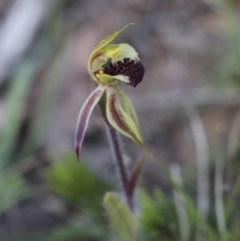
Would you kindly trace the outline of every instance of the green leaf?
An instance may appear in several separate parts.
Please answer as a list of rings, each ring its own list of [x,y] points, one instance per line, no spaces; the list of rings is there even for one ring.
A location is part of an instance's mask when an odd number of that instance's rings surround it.
[[[104,206],[107,212],[110,221],[116,235],[119,241],[136,241],[137,239],[137,222],[135,218],[127,206],[123,201],[117,194],[111,193],[106,193],[105,197],[104,198]]]

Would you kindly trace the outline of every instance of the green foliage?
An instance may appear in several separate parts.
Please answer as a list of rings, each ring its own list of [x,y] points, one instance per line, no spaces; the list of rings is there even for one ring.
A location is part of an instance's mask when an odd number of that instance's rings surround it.
[[[33,234],[20,235],[13,237],[11,237],[1,238],[1,241],[54,241],[67,241],[65,240],[77,241],[81,240],[86,241],[95,241],[104,240],[106,241],[106,231],[96,225],[90,224],[90,226],[86,227],[85,226],[79,227],[65,226],[61,226],[52,231],[50,234],[43,233]]]
[[[51,166],[46,169],[45,174],[46,182],[49,187],[54,191],[65,199],[73,203],[81,206],[85,212],[87,210],[94,214],[96,212],[101,212],[102,210],[101,204],[104,193],[112,189],[112,185],[111,185],[100,177],[98,176],[81,160],[79,165],[77,162],[75,154],[68,154],[60,161],[52,161]]]
[[[1,129],[1,134],[0,157],[0,167],[4,168],[9,165],[12,161],[17,142],[17,135],[18,137],[20,127],[24,118],[26,104],[30,88],[32,83],[34,79],[34,76],[38,70],[37,67],[42,64],[46,57],[45,51],[39,55],[39,60],[34,59],[34,54],[24,61],[17,70],[11,82],[11,84],[7,93],[6,110],[6,114],[4,117],[4,125]]]
[[[29,190],[24,181],[20,176],[12,176],[12,175],[8,177],[2,176],[0,180],[0,201],[1,199],[0,206],[0,214],[7,210],[12,206],[16,204],[20,201],[25,198],[29,195]]]
[[[179,235],[178,232],[177,219],[174,204],[173,198],[168,198],[158,189],[154,191],[153,198],[143,190],[140,190],[138,194],[140,201],[141,206],[140,221],[140,225],[142,230],[145,234],[146,240],[150,241],[154,241],[163,240],[163,241],[178,240]]]
[[[192,226],[192,228],[194,228],[196,224],[200,227],[206,240],[213,241],[218,241],[219,239],[219,238],[216,231],[212,228],[210,223],[201,216],[193,202],[191,198],[187,195],[185,191],[175,185],[175,187],[183,196],[186,203],[187,210],[188,212],[188,216],[190,223]]]
[[[67,224],[58,227],[46,233],[29,233],[12,237],[0,238],[4,241],[21,241],[19,240],[30,241],[42,240],[49,241],[63,241],[68,240],[75,241],[79,240],[90,241],[106,241],[107,237],[106,224],[103,218],[103,209],[101,205],[104,193],[112,189],[112,186],[94,173],[91,169],[87,167],[85,163],[81,161],[80,166],[78,163],[74,154],[67,154],[62,160],[52,161],[51,165],[45,169],[44,174],[47,186],[60,196],[62,200],[69,202],[73,205],[76,205],[75,219],[70,220]],[[0,205],[0,214],[4,212],[9,208],[17,203],[24,198],[31,194],[22,178],[7,171],[0,183],[0,196],[1,200]]]
[[[67,240],[76,241],[80,240],[89,241],[93,241],[106,240],[106,230],[102,228],[103,227],[92,222],[90,222],[90,223],[73,227],[71,226],[60,227],[56,229],[46,238],[43,239],[46,241],[63,241]]]
[[[119,241],[137,241],[137,221],[128,207],[118,195],[113,193],[106,193],[104,199],[104,206],[107,212],[110,222],[115,233]]]
[[[153,241],[161,240],[165,241],[172,240],[180,241],[180,226],[177,218],[176,209],[173,197],[164,195],[158,188],[154,192],[152,197],[143,190],[139,190],[139,197],[141,205],[140,222],[141,228],[146,236],[146,240]],[[189,240],[194,240],[196,233],[196,229],[197,225],[201,230],[201,237],[204,237],[204,240],[214,241],[218,241],[219,239],[218,231],[213,227],[209,221],[204,219],[199,213],[193,201],[182,188],[173,182],[173,189],[180,194],[181,194],[183,198],[186,205],[187,217],[189,221],[190,225],[191,233],[191,239]]]
[[[240,221],[236,222],[235,224],[231,229],[228,236],[228,240],[231,241],[239,241],[240,239],[240,227],[239,229],[240,225]]]
[[[29,90],[30,84],[32,80],[32,74],[34,73],[34,69],[32,65],[27,62],[17,73],[11,85],[7,98],[7,105],[6,109],[8,110],[5,118],[5,127],[2,134],[2,142],[0,148],[0,157],[1,161],[0,166],[6,166],[12,156],[13,151],[16,143],[16,137],[18,133],[19,127],[22,121],[24,112],[24,108],[27,95],[27,91]]]
[[[70,153],[60,160],[56,160],[52,161],[50,166],[44,171],[44,174],[47,186],[67,202],[71,203],[71,205],[75,205],[76,209],[80,211],[79,221],[75,222],[71,225],[60,227],[52,232],[48,240],[50,241],[59,240],[92,240],[90,241],[99,240],[107,240],[106,224],[103,218],[103,209],[101,205],[103,196],[107,191],[112,190],[113,186],[96,174],[81,160],[79,165],[77,161],[75,154]]]

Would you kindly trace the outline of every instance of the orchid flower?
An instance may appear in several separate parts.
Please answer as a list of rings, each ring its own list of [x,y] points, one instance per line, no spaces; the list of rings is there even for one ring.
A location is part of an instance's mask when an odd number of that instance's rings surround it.
[[[130,138],[146,150],[136,113],[135,112],[131,102],[125,95],[118,84],[119,81],[132,86],[135,87],[142,81],[144,74],[144,67],[140,61],[137,53],[133,47],[125,43],[119,44],[110,44],[117,36],[131,24],[131,23],[112,33],[96,44],[89,55],[88,64],[88,71],[94,84],[95,88],[88,98],[87,98],[80,111],[77,123],[75,137],[75,147],[78,159],[80,155],[83,139],[86,131],[90,116],[96,104],[100,102],[104,109],[105,118],[110,125],[123,135]]]

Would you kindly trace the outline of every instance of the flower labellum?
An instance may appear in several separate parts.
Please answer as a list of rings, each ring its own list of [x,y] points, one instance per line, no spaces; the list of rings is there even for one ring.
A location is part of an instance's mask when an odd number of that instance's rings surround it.
[[[118,62],[114,64],[110,63],[109,66],[105,67],[103,71],[106,74],[114,76],[115,75],[123,75],[128,76],[129,80],[129,83],[126,83],[133,86],[134,87],[135,87],[142,81],[144,74],[145,70],[143,65],[142,64],[139,60],[135,61],[136,60],[130,60],[130,58],[125,58],[124,57],[123,62],[119,61]]]
[[[142,81],[145,71],[144,67],[140,61],[138,54],[133,47],[125,43],[119,44],[110,44],[116,37],[132,23],[131,23],[112,33],[95,45],[89,56],[88,63],[88,72],[97,87],[92,92],[83,105],[79,113],[75,135],[75,147],[78,158],[80,154],[83,140],[90,116],[96,104],[101,100],[103,103],[105,115],[109,124],[123,135],[132,139],[149,153],[144,143],[137,116],[130,100],[125,95],[118,84],[119,81],[132,86],[135,87]]]

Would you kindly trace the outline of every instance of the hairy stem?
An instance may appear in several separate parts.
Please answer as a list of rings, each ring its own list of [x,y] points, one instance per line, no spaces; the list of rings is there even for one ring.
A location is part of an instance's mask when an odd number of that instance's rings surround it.
[[[110,145],[111,145],[111,147],[115,164],[117,171],[120,183],[123,189],[126,201],[131,211],[132,209],[133,211],[133,197],[128,191],[128,183],[129,177],[127,169],[123,159],[123,152],[121,140],[118,132],[111,126],[107,123],[106,126],[107,131]]]
[[[122,187],[124,194],[126,202],[130,209],[131,210],[133,211],[133,196],[128,190],[128,186],[129,176],[127,168],[124,162],[123,155],[123,151],[121,139],[119,134],[109,123],[106,117],[104,105],[104,101],[102,99],[99,104],[100,110],[104,120],[106,129],[108,136],[109,141],[112,151],[113,155],[113,159],[114,159],[120,185]]]

